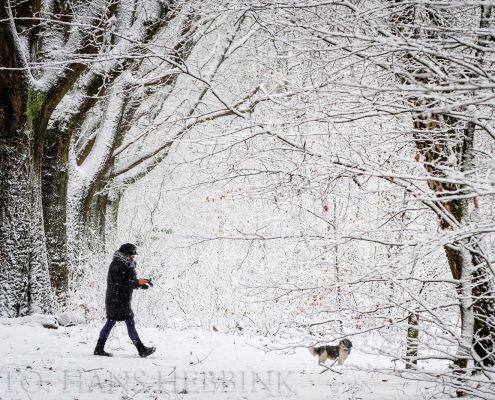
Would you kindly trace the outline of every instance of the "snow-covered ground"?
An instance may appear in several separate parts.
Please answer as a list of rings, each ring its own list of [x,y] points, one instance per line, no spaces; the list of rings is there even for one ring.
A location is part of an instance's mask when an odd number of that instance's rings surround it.
[[[113,358],[95,357],[92,353],[100,326],[84,325],[55,329],[46,329],[39,325],[33,326],[24,324],[0,325],[0,338],[2,345],[0,349],[0,400],[27,399],[92,399],[273,399],[364,399],[368,400],[442,398],[449,398],[446,394],[437,394],[443,390],[430,383],[409,381],[401,378],[372,371],[375,367],[391,361],[360,352],[358,343],[344,366],[336,366],[323,373],[316,360],[303,346],[291,351],[263,351],[268,342],[257,339],[247,339],[242,336],[231,336],[216,332],[208,332],[197,329],[184,331],[138,327],[143,343],[157,345],[157,352],[146,359],[139,358],[126,333],[125,324],[121,323],[114,330],[105,348],[115,354]]]

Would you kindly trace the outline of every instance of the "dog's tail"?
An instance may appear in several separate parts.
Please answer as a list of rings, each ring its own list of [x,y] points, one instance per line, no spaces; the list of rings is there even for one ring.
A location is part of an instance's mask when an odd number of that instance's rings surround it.
[[[308,348],[309,352],[314,356],[318,355],[318,353],[314,345],[310,345]]]

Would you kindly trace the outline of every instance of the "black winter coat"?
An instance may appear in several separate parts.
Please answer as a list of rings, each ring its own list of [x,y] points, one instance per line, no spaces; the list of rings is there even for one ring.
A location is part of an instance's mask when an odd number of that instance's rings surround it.
[[[112,261],[109,267],[107,278],[106,303],[106,311],[108,319],[120,321],[133,318],[134,316],[131,306],[131,303],[133,290],[139,287],[135,269],[136,263],[121,253],[116,252]]]

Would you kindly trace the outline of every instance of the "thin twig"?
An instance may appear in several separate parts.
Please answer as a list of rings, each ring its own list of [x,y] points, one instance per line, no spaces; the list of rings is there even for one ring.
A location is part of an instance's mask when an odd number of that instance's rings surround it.
[[[321,366],[325,368],[325,369],[320,372],[320,374],[321,374],[328,371],[329,370],[335,373],[343,375],[342,374],[342,372],[335,371],[335,370],[331,368],[335,365],[335,360],[330,367],[329,367],[324,364],[320,364]]]

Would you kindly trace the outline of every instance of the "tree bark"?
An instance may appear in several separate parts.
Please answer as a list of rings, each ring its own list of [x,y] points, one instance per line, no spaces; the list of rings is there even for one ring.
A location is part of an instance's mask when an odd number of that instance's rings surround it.
[[[67,232],[66,226],[67,206],[67,181],[68,177],[67,164],[67,157],[69,141],[66,135],[62,135],[59,131],[48,130],[43,161],[43,209],[46,235],[47,237],[47,251],[51,284],[60,303],[64,304],[64,299],[67,292],[69,275],[68,271],[67,254],[67,242],[66,238]]]
[[[13,317],[21,316],[36,312],[49,313],[52,309],[52,296],[49,279],[42,205],[41,186],[42,133],[42,126],[46,123],[44,98],[42,94],[29,88],[21,75],[15,71],[1,71],[0,76],[0,254],[0,316]],[[0,49],[0,59],[8,63],[9,50]],[[8,46],[8,41],[1,41],[7,36],[0,31],[0,46]]]
[[[39,158],[34,155],[35,149],[30,139],[7,134],[3,128],[2,137],[0,141],[0,198],[2,199],[0,209],[0,245],[1,263],[0,274],[1,278],[0,291],[0,315],[10,317],[23,316],[34,312],[49,313],[52,308],[52,300],[47,262],[41,200],[41,186]]]

